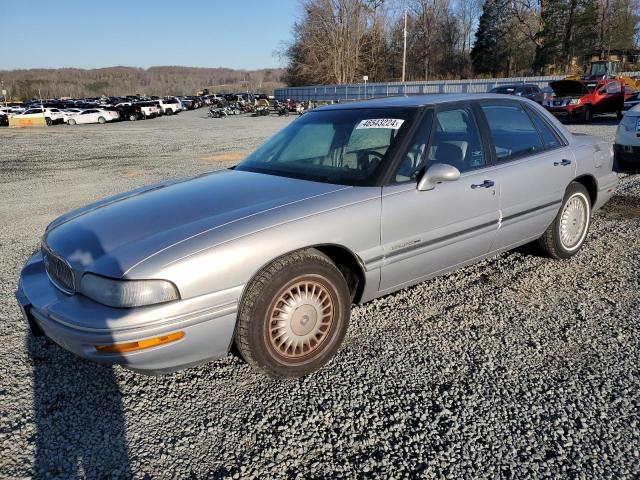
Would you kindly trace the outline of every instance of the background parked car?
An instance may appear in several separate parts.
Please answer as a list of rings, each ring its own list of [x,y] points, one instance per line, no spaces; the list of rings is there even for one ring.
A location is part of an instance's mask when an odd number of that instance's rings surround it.
[[[64,116],[62,112],[58,109],[54,108],[31,108],[22,113],[13,115],[14,118],[23,119],[31,119],[45,116],[46,125],[56,124],[64,122]]]
[[[67,118],[67,124],[71,125],[80,124],[98,123],[103,124],[109,121],[114,121],[119,119],[119,115],[118,112],[110,110],[94,109],[88,109]]]
[[[115,107],[120,111],[121,118],[126,119],[133,121],[143,118],[141,107],[139,105],[126,104],[120,104]]]
[[[627,95],[623,105],[623,110],[628,110],[634,107],[639,104],[640,104],[640,93],[637,92]]]
[[[143,118],[152,118],[158,116],[158,106],[154,103],[149,101],[147,102],[138,102],[136,105],[140,107],[142,112]]]
[[[515,84],[513,85],[508,85],[496,87],[491,90],[490,93],[513,95],[521,96],[527,98],[540,104],[542,104],[545,97],[544,93],[536,84]]]
[[[614,170],[620,173],[624,173],[635,174],[640,173],[640,104],[635,106],[626,112],[617,128],[615,137],[614,150],[615,155]]]
[[[571,120],[580,119],[588,123],[597,115],[611,113],[616,113],[621,119],[625,96],[623,83],[618,80],[605,79],[597,81],[569,80],[561,80],[550,82],[549,86],[554,90],[554,97],[543,102],[544,107],[554,115],[567,117]]]
[[[182,110],[180,103],[176,98],[168,98],[166,99],[161,99],[157,101],[159,105],[166,115],[172,115]]]

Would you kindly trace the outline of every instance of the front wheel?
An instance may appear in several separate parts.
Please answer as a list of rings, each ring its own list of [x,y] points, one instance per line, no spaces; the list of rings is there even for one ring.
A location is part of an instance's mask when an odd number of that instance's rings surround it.
[[[129,115],[129,120],[132,121],[136,121],[137,119],[137,115],[133,114]]]
[[[343,275],[329,258],[316,249],[305,249],[276,259],[259,273],[249,284],[240,306],[235,341],[239,351],[247,363],[260,369],[272,377],[300,377],[318,369],[332,358],[341,344],[347,330],[351,303],[349,291]]]
[[[622,119],[623,117],[623,112],[620,110],[616,112],[616,116],[618,120]]]
[[[104,117],[99,117],[98,119],[98,123],[101,124],[107,123],[106,122],[106,121]]]
[[[67,121],[68,125],[72,125],[70,126],[76,125],[76,121],[73,119],[71,119]]]
[[[553,222],[547,229],[538,242],[543,251],[549,256],[556,259],[567,259],[576,254],[582,246],[586,237],[590,225],[591,211],[591,203],[589,193],[583,185],[573,181],[567,189],[560,210]]]
[[[586,106],[584,112],[584,122],[586,123],[590,123],[593,119],[593,114],[592,109],[588,106]]]
[[[47,117],[46,116],[45,121],[47,126],[51,126],[52,125],[52,121],[51,118]]]

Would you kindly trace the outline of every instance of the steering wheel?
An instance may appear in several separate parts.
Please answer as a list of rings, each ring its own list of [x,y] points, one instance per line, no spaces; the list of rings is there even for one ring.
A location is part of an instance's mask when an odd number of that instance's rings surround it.
[[[372,149],[367,149],[358,151],[357,156],[358,165],[359,169],[364,171],[373,169],[378,166],[384,157],[384,154]]]

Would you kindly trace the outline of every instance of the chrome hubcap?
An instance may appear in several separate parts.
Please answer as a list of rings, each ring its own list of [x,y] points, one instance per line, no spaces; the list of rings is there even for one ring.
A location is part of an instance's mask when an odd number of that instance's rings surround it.
[[[311,280],[302,280],[287,286],[273,305],[270,314],[269,340],[271,345],[278,354],[288,358],[297,358],[304,357],[318,348],[327,337],[332,325],[334,317],[334,303],[328,289],[321,283]]]
[[[570,198],[565,205],[560,220],[560,239],[564,247],[570,249],[576,247],[583,238],[587,223],[588,208],[584,199],[577,195]]]

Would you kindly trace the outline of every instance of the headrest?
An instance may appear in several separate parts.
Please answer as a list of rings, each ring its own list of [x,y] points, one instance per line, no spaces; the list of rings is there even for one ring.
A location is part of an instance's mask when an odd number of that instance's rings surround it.
[[[443,143],[438,145],[436,150],[435,155],[437,162],[441,163],[450,164],[460,164],[463,160],[463,154],[462,149],[458,146],[454,144],[450,143]]]

